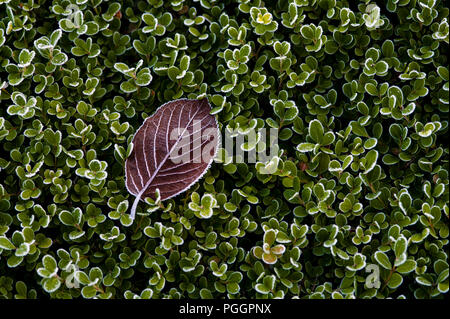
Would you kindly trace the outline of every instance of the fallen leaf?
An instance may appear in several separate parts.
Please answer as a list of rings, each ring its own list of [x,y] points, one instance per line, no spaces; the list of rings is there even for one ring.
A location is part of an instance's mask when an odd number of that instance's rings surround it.
[[[134,219],[138,202],[148,197],[155,198],[156,189],[159,189],[161,200],[165,200],[184,192],[204,175],[215,157],[219,142],[219,133],[216,118],[210,114],[211,108],[207,99],[198,100],[180,99],[163,104],[153,115],[147,118],[135,134],[132,141],[133,145],[133,151],[127,159],[125,164],[126,186],[128,191],[136,197],[131,210],[131,218]]]

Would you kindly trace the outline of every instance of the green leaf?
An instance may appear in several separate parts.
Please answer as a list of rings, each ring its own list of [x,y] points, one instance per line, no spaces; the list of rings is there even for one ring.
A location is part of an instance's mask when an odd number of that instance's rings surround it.
[[[321,122],[320,121],[315,119],[316,120],[312,120],[309,124],[309,134],[314,141],[319,144],[321,143],[324,133],[324,129]]]
[[[239,284],[234,282],[227,284],[227,292],[230,294],[235,294],[239,293],[240,289]]]
[[[412,272],[416,267],[416,262],[413,260],[408,259],[401,265],[396,268],[396,272],[397,271],[402,274],[406,274]]]
[[[394,156],[390,154],[387,154],[383,156],[382,160],[384,164],[389,165],[394,165],[398,163],[400,161],[399,158]]]
[[[398,273],[393,273],[387,285],[389,288],[394,289],[398,288],[402,283],[403,281],[403,277]]]
[[[50,255],[45,255],[42,260],[43,265],[45,268],[46,269],[51,272],[55,272],[57,269],[57,264],[55,259]]]
[[[7,250],[12,250],[16,248],[11,242],[9,239],[4,236],[0,236],[0,248]]]
[[[140,70],[137,75],[136,84],[139,86],[146,86],[150,84],[152,80],[152,75],[150,74],[150,70],[147,68],[143,68],[145,69]]]
[[[374,256],[376,261],[384,268],[390,270],[392,269],[392,265],[388,257],[384,252],[378,251],[374,253]]]
[[[399,206],[405,215],[406,213],[407,215],[408,210],[411,206],[412,202],[412,199],[408,192],[403,192],[405,193],[400,194],[399,199]]]
[[[364,174],[366,174],[373,170],[374,169],[377,162],[378,156],[378,151],[374,150],[370,150],[365,157],[365,169]]]
[[[404,236],[400,236],[395,243],[394,248],[394,250],[396,257],[400,257],[402,255],[406,253],[407,247],[407,240]]]
[[[51,293],[57,290],[61,286],[61,282],[55,277],[51,277],[53,278],[44,279],[43,286],[44,290],[49,293]]]
[[[97,290],[92,286],[86,286],[82,288],[81,293],[84,298],[89,299],[93,298],[97,294]]]
[[[264,243],[269,244],[267,245],[272,246],[275,241],[276,235],[276,234],[275,230],[271,229],[264,233]]]
[[[309,143],[302,143],[297,146],[297,150],[300,152],[309,152],[315,149],[315,144]]]
[[[421,285],[429,287],[430,285],[431,287],[433,283],[427,278],[424,276],[418,276],[417,278],[416,276],[416,281]]]
[[[263,278],[263,282],[266,287],[271,291],[273,291],[275,287],[276,279],[275,275],[269,275],[271,276],[266,276]]]
[[[123,82],[121,83],[120,88],[126,93],[131,93],[136,91],[137,89],[137,87],[133,81],[129,80],[130,81]]]
[[[353,133],[359,136],[368,137],[369,137],[367,132],[365,128],[362,125],[355,121],[351,121],[350,124]]]
[[[7,259],[7,263],[8,267],[12,268],[16,267],[21,264],[24,259],[24,257],[20,256],[12,255]]]
[[[305,25],[303,25],[300,30],[302,36],[307,39],[313,39],[314,37],[314,32],[311,26]]]
[[[202,299],[213,299],[213,295],[211,294],[210,290],[206,289],[207,288],[202,288],[200,291],[201,300]]]
[[[119,62],[114,64],[114,67],[116,70],[125,74],[131,70],[133,70],[128,67],[129,66],[124,63]]]
[[[255,286],[255,290],[259,293],[264,294],[268,294],[270,291],[270,289],[263,284],[259,283],[261,284],[256,284]]]

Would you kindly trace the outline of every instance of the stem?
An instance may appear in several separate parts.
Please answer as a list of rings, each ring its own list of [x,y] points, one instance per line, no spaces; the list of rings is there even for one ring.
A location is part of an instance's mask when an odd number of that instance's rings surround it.
[[[132,220],[134,220],[136,211],[137,205],[143,194],[148,187],[149,185],[149,183],[147,183],[144,187],[137,195],[133,203],[131,210],[131,214],[130,216]],[[153,179],[148,180],[151,182],[152,180]]]
[[[370,183],[369,182],[369,187],[374,194],[376,193],[376,192],[372,184]],[[384,207],[386,207],[385,203],[379,198],[381,197],[377,197],[377,198],[379,201],[383,206]]]
[[[390,272],[385,282],[384,283],[383,288],[380,290],[382,290],[386,287],[390,280],[392,276],[396,269],[396,267],[393,267],[390,271]]]

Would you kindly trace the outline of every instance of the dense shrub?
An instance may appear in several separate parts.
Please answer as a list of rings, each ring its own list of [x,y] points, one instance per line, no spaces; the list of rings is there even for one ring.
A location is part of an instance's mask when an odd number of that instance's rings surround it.
[[[445,142],[448,129],[449,73],[447,56],[449,45],[448,9],[443,0],[291,0],[271,1],[249,0],[149,0],[145,1],[59,0],[0,0],[0,298],[337,298],[441,298],[449,289],[447,252],[449,229],[448,147]],[[131,139],[143,120],[165,102],[182,97],[194,99],[208,97],[222,130],[239,128],[242,134],[250,128],[274,127],[279,129],[279,156],[268,163],[237,163],[230,157],[214,163],[206,175],[188,191],[170,200],[141,202],[135,222],[129,218],[129,206],[134,199],[124,186],[124,161],[132,151]],[[374,274],[379,266],[380,285],[370,286],[365,279]],[[267,165],[278,165],[275,173],[267,175],[260,172]],[[206,195],[208,205],[197,205]]]

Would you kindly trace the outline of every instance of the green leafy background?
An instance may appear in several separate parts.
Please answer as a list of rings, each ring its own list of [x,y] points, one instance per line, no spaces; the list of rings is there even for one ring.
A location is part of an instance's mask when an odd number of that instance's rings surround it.
[[[443,0],[389,0],[385,1],[297,0],[266,1],[254,0],[152,0],[142,1],[62,0],[0,0],[0,298],[437,298],[448,292],[448,241],[449,229],[448,146],[445,141],[448,130],[449,77],[448,62],[449,40],[448,11]],[[208,98],[222,131],[236,129],[240,135],[257,128],[279,128],[279,153],[272,161],[253,164],[239,163],[221,150],[222,157],[194,187],[172,200],[149,199],[138,206],[138,216],[133,223],[129,217],[129,206],[134,197],[127,193],[124,183],[124,162],[132,150],[131,138],[144,119],[165,102],[179,98]],[[374,264],[379,267],[379,285],[366,284]],[[269,167],[276,167],[274,174],[262,174]],[[247,151],[256,145],[244,144]]]

